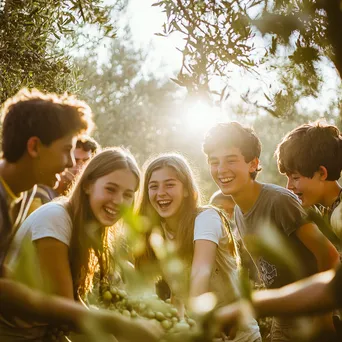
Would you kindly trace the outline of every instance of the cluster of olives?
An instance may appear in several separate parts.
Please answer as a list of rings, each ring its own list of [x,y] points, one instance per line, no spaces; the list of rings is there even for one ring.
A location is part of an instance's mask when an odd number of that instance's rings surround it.
[[[103,287],[102,288],[102,304],[108,309],[118,312],[127,317],[135,318],[140,317],[146,318],[158,322],[164,330],[171,333],[178,332],[184,332],[193,328],[196,324],[194,320],[188,317],[180,320],[177,309],[171,304],[169,299],[165,301],[161,300],[157,295],[142,296],[136,297],[129,296],[125,290],[108,285]]]

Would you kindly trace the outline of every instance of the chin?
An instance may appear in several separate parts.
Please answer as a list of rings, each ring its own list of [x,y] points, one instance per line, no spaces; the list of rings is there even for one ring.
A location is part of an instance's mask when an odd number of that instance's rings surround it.
[[[227,189],[225,190],[226,189],[221,189],[221,191],[223,194],[224,195],[231,195],[235,192],[230,189],[228,191]]]

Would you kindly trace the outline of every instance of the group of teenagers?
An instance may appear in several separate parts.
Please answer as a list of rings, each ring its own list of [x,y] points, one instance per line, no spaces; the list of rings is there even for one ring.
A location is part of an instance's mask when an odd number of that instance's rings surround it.
[[[218,123],[207,132],[203,146],[212,178],[218,186],[222,197],[232,198],[234,202],[234,232],[227,214],[216,205],[202,205],[200,192],[190,166],[185,157],[178,153],[165,153],[149,159],[141,172],[132,154],[124,148],[113,147],[101,148],[89,135],[93,127],[92,112],[88,105],[72,96],[60,96],[24,89],[5,102],[2,108],[2,157],[0,167],[0,341],[45,341],[51,338],[51,328],[63,339],[67,329],[75,332],[71,340],[86,341],[85,325],[89,322],[120,341],[159,341],[163,333],[153,323],[140,319],[132,320],[107,310],[92,310],[81,304],[92,290],[95,283],[110,278],[115,233],[122,221],[122,207],[134,207],[137,214],[145,217],[159,227],[164,239],[174,244],[178,255],[187,267],[189,299],[212,291],[217,299],[217,306],[212,318],[222,339],[240,342],[262,342],[256,317],[273,316],[269,341],[274,342],[296,341],[297,328],[293,315],[309,315],[316,329],[316,341],[338,341],[338,321],[333,310],[342,307],[340,255],[340,240],[342,232],[342,191],[338,181],[342,167],[342,138],[337,128],[322,122],[303,125],[288,133],[278,145],[276,154],[279,171],[288,178],[287,188],[256,181],[260,166],[261,143],[254,131],[236,122]],[[295,257],[297,272],[290,272],[283,260],[253,245],[265,234],[266,228],[281,238],[272,240],[274,244],[283,240]],[[32,272],[49,289],[49,293],[32,288],[15,280],[16,271],[28,246],[35,250],[36,268]],[[249,273],[265,290],[253,292],[250,298],[242,298],[239,276],[242,267],[249,268]],[[146,251],[135,260],[137,271],[157,260],[146,232]],[[309,210],[315,210],[330,223],[331,231],[327,236],[310,218]],[[184,315],[189,301],[171,289],[171,300],[178,309],[180,320]],[[235,327],[228,332],[223,327],[227,325]],[[241,262],[240,252],[245,256]]]

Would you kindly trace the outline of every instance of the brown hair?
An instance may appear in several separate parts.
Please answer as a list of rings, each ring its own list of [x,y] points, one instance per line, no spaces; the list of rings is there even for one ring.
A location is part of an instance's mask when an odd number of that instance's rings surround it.
[[[87,135],[82,135],[78,137],[76,144],[76,148],[80,148],[87,152],[90,151],[91,151],[92,154],[95,154],[100,147],[96,140],[91,137]]]
[[[2,108],[2,145],[3,157],[10,162],[16,162],[22,157],[26,150],[27,142],[31,137],[38,137],[44,145],[49,145],[54,141],[72,133],[79,134],[85,132],[90,132],[93,126],[92,115],[91,109],[85,102],[77,100],[75,97],[66,95],[58,96],[55,94],[44,94],[35,89],[29,90],[25,88],[21,90],[14,96],[6,101]]]
[[[282,140],[277,147],[275,154],[277,158],[278,168],[280,173],[287,174],[297,172],[306,177],[312,178],[315,172],[318,171],[320,166],[324,166],[328,173],[327,180],[334,181],[339,179],[342,167],[342,139],[338,128],[321,121],[302,125],[289,132]]]
[[[65,205],[70,215],[73,225],[72,237],[70,247],[70,260],[75,294],[84,295],[91,289],[93,276],[98,262],[100,269],[100,274],[101,278],[105,277],[109,273],[110,246],[112,246],[114,231],[114,227],[107,227],[98,239],[88,235],[85,231],[85,227],[92,222],[92,216],[89,204],[88,196],[85,191],[85,186],[94,182],[98,179],[116,170],[126,169],[132,172],[136,177],[138,186],[140,178],[140,171],[133,156],[128,151],[121,148],[107,148],[91,159],[86,166],[71,190]]]
[[[235,147],[239,149],[244,157],[246,163],[251,161],[255,158],[259,158],[261,151],[261,142],[253,130],[253,129],[245,127],[237,122],[230,122],[226,123],[219,123],[208,131],[203,143],[203,151],[209,159],[210,154],[216,149],[220,147]],[[252,179],[255,179],[261,168],[258,168],[257,170],[250,174]]]

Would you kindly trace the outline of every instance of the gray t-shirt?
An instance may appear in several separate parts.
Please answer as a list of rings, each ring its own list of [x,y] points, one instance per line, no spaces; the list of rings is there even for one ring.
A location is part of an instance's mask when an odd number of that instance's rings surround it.
[[[248,241],[245,237],[250,236],[255,237],[267,242],[271,248],[281,255],[280,259],[270,250],[261,247],[258,251],[248,248],[258,268],[260,277],[265,286],[269,288],[277,288],[317,272],[317,264],[314,256],[296,236],[295,231],[307,222],[306,217],[307,216],[296,196],[291,192],[286,189],[276,185],[270,184],[262,184],[261,191],[257,200],[251,209],[247,213],[242,213],[241,209],[236,204],[235,211],[235,221],[242,238],[244,242]],[[291,265],[289,255],[293,255],[295,260],[296,271]]]

